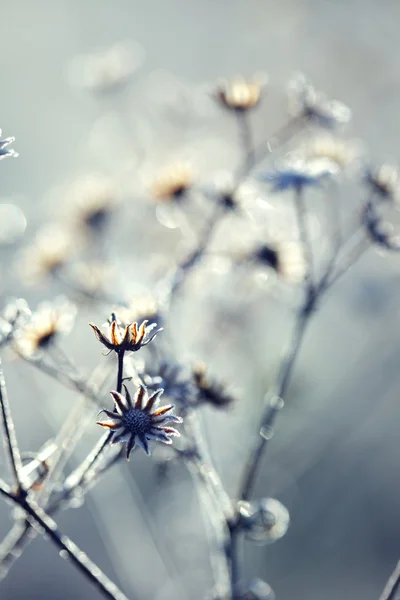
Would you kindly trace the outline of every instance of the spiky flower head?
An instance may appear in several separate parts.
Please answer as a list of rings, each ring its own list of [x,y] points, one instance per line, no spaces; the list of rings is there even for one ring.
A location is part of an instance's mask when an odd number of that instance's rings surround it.
[[[148,326],[148,321],[144,320],[139,327],[138,322],[129,323],[125,325],[120,322],[113,312],[107,324],[107,332],[103,333],[100,328],[92,323],[89,324],[92,328],[98,340],[109,350],[114,350],[118,352],[123,351],[137,351],[142,347],[150,343],[154,338],[163,328],[156,329],[157,324],[153,323]]]
[[[255,79],[253,80],[247,80],[244,78],[238,76],[230,80],[221,81],[218,86],[215,95],[224,108],[242,112],[250,109],[256,106],[259,102],[261,98],[262,82]]]
[[[168,405],[157,408],[163,389],[159,389],[149,397],[145,386],[140,385],[133,400],[125,385],[125,396],[115,391],[111,391],[115,405],[115,412],[106,409],[102,411],[109,419],[96,423],[112,432],[111,444],[126,443],[126,456],[128,460],[133,449],[137,444],[150,456],[149,440],[158,441],[168,445],[172,444],[172,437],[179,437],[180,433],[174,428],[166,425],[170,423],[182,423],[182,418],[170,413],[174,405]]]

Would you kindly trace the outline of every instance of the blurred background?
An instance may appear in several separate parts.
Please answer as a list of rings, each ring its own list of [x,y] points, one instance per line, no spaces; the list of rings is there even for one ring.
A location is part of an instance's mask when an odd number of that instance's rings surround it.
[[[352,108],[351,136],[363,139],[374,162],[398,158],[400,83],[398,23],[400,10],[398,1],[202,0],[39,1],[0,2],[3,48],[0,57],[3,90],[0,125],[5,136],[15,135],[19,159],[3,161],[0,206],[0,287],[2,297],[24,295],[32,305],[66,291],[55,283],[27,288],[16,266],[21,245],[28,245],[43,222],[64,219],[63,188],[77,177],[95,171],[114,179],[128,208],[124,218],[117,221],[112,252],[120,253],[118,283],[126,279],[130,294],[139,292],[168,267],[162,248],[176,250],[175,257],[186,250],[168,214],[162,214],[138,194],[141,170],[156,168],[175,156],[189,155],[196,160],[202,174],[238,163],[236,126],[210,100],[206,91],[219,77],[266,72],[271,83],[271,106],[266,101],[255,121],[255,139],[262,140],[281,124],[287,107],[283,89],[293,72],[302,71],[319,88]],[[371,250],[329,295],[308,331],[283,413],[257,485],[257,495],[278,497],[290,511],[292,525],[284,538],[272,546],[257,547],[245,543],[244,574],[266,579],[280,600],[376,599],[400,555],[398,452],[399,394],[400,259],[396,256],[383,256]],[[159,484],[154,461],[138,454],[129,465],[121,465],[95,488],[82,506],[59,514],[58,524],[133,600],[203,599],[211,584],[206,540],[192,482],[182,465],[174,467],[166,483]],[[214,286],[212,297],[198,294],[204,280],[193,278],[190,300],[175,317],[180,329],[177,345],[182,356],[207,358],[213,350],[213,369],[234,385],[239,401],[229,413],[204,411],[212,457],[229,492],[234,494],[242,462],[256,426],[263,391],[274,371],[290,327],[289,293],[267,295],[254,289],[243,305],[236,305],[225,278]],[[4,367],[22,450],[37,450],[64,421],[77,396],[7,355]],[[29,598],[95,598],[99,595],[49,543],[37,538],[19,559],[0,588],[2,600]],[[135,69],[128,85],[116,93],[98,94],[86,69],[89,56],[120,43],[129,48]],[[65,348],[86,373],[99,361],[100,351],[86,323],[104,323],[108,313],[84,307]],[[236,323],[232,334],[216,348],[199,321],[214,303]],[[11,526],[8,507],[3,503],[0,507],[0,532],[3,537]],[[77,458],[98,438],[94,427]]]

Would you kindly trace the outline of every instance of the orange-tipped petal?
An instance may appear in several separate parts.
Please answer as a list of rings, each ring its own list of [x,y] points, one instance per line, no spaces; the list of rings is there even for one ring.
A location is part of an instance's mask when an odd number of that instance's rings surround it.
[[[113,421],[109,420],[110,421],[97,421],[96,424],[109,429],[116,429],[120,427],[120,423],[117,423]]]
[[[148,401],[144,409],[147,413],[150,413],[156,403],[158,402],[159,398],[163,392],[163,389],[158,389],[160,390],[155,391],[148,400]]]
[[[127,410],[126,409],[125,401],[123,396],[119,393],[115,391],[110,392],[113,397],[116,406],[119,410],[121,414],[122,413]]]
[[[112,349],[113,347],[109,340],[108,339],[98,327],[92,323],[88,323],[93,330],[97,339],[107,347],[107,348]]]
[[[138,334],[137,323],[135,322],[131,324],[130,329],[131,329],[132,343],[136,344]]]
[[[129,462],[130,459],[130,455],[135,445],[135,435],[131,435],[126,445],[126,457]]]
[[[122,343],[119,337],[119,334],[116,321],[112,321],[110,328],[110,335],[113,346],[118,346]]]
[[[175,429],[176,428],[170,427],[162,427],[162,428],[167,435],[175,436],[176,437],[180,437],[180,432]]]
[[[131,336],[130,325],[126,326],[125,331],[123,336],[122,345],[129,344],[131,340]]]
[[[139,329],[138,334],[137,343],[141,343],[144,338],[146,332],[146,328],[148,321],[146,320],[144,320]]]
[[[125,395],[126,403],[128,407],[129,408],[133,408],[133,405],[131,396],[125,384],[123,384],[124,389],[125,391]]]
[[[153,417],[157,417],[163,415],[173,409],[173,405],[168,405],[160,408],[153,412],[152,415]]]
[[[146,392],[146,388],[142,385],[140,385],[135,397],[135,408],[138,409],[142,409],[143,405],[143,399],[145,396]]]

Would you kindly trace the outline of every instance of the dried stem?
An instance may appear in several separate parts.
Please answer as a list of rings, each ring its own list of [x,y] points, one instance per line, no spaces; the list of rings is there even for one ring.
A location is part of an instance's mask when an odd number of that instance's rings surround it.
[[[22,463],[16,436],[15,429],[11,413],[2,365],[0,360],[0,396],[1,418],[3,430],[3,438],[6,452],[14,479],[20,493],[24,490],[22,478]]]
[[[400,561],[399,561],[387,582],[383,591],[378,600],[398,600],[399,596],[397,595],[400,590]]]
[[[13,494],[8,486],[0,480],[0,494],[24,510],[27,515],[32,518],[43,534],[47,536],[60,551],[64,552],[79,571],[107,598],[114,600],[128,600],[119,588],[101,571],[97,565],[90,560],[70,538],[62,533],[55,522],[37,503],[30,499]]]

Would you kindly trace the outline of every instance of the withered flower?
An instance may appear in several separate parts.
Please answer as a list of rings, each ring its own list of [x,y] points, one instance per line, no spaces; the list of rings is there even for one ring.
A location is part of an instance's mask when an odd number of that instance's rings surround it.
[[[111,182],[105,177],[98,175],[89,175],[77,181],[68,192],[67,199],[71,204],[71,216],[72,220],[78,227],[83,228],[86,232],[97,233],[102,230],[108,223],[116,207],[117,201],[117,193]]]
[[[192,373],[194,384],[198,391],[198,395],[200,402],[208,403],[217,408],[223,409],[229,407],[234,402],[234,398],[226,392],[225,387],[222,383],[214,381],[207,376],[207,370],[206,365],[202,362],[198,361],[193,366]]]
[[[326,133],[325,134],[314,137],[302,144],[298,150],[299,155],[308,163],[320,168],[322,171],[326,171],[335,174],[347,168],[360,157],[362,150],[361,144],[357,141],[348,141]]]
[[[258,180],[271,184],[273,192],[278,192],[290,190],[294,190],[300,193],[304,188],[311,187],[319,187],[332,173],[327,164],[320,164],[316,162],[306,161],[304,159],[293,156],[285,160],[282,164],[277,166],[275,170],[258,175]]]
[[[98,421],[97,424],[112,431],[113,435],[111,440],[111,444],[120,443],[126,443],[126,456],[129,461],[132,449],[138,444],[149,456],[150,452],[148,441],[153,440],[172,445],[172,437],[179,437],[180,433],[174,428],[165,425],[169,423],[182,423],[182,418],[172,414],[173,405],[168,405],[156,408],[163,390],[159,389],[149,397],[145,386],[141,385],[134,396],[134,403],[125,385],[125,396],[115,391],[111,391],[115,405],[115,412],[106,409],[102,410],[109,419],[105,421]]]
[[[306,271],[306,267],[302,251],[300,245],[294,242],[284,241],[270,245],[262,244],[250,254],[249,259],[253,262],[267,266],[275,270],[277,274],[290,283],[298,283],[302,281]]]
[[[147,326],[148,321],[144,320],[140,326],[135,322],[124,325],[119,321],[113,312],[108,322],[108,330],[106,334],[101,331],[97,326],[92,323],[89,324],[92,328],[98,340],[109,350],[114,350],[118,352],[123,351],[137,351],[142,347],[150,343],[154,338],[163,328],[155,329],[157,326],[156,322]]]
[[[400,176],[399,169],[392,165],[388,164],[383,164],[375,168],[369,168],[366,173],[365,180],[372,192],[384,200],[393,201],[399,201],[400,195]]]
[[[158,174],[151,186],[151,193],[154,198],[158,200],[172,200],[178,202],[182,200],[194,183],[195,179],[195,174],[193,169],[188,162],[178,162],[170,165]]]
[[[384,221],[382,217],[379,215],[375,206],[372,202],[367,202],[363,208],[362,215],[362,224],[371,240],[380,247],[397,252],[400,251],[400,236],[394,234],[393,227],[390,223]]]
[[[71,66],[71,70],[72,82],[81,87],[98,94],[112,93],[124,89],[131,80],[134,73],[140,65],[143,59],[144,52],[140,45],[131,41],[123,41],[96,53],[77,57]]]
[[[62,268],[67,264],[71,257],[73,248],[73,242],[70,234],[66,229],[55,224],[46,226],[37,233],[34,244],[24,249],[17,266],[25,282],[31,283],[35,283],[46,277],[57,275]]]
[[[236,77],[231,80],[223,80],[218,86],[215,95],[224,108],[242,112],[250,109],[256,106],[259,102],[261,98],[262,83],[256,80],[251,81],[241,77]]]
[[[292,79],[288,86],[289,100],[289,112],[295,117],[301,117],[327,128],[332,128],[338,125],[346,123],[351,119],[351,112],[349,108],[339,101],[327,99],[325,95],[317,90],[306,80],[301,73]]]
[[[76,307],[67,301],[59,298],[55,303],[42,303],[27,322],[18,330],[15,336],[16,350],[24,356],[29,357],[40,351],[47,349],[56,339],[61,334],[69,333],[73,324],[76,312]]]

